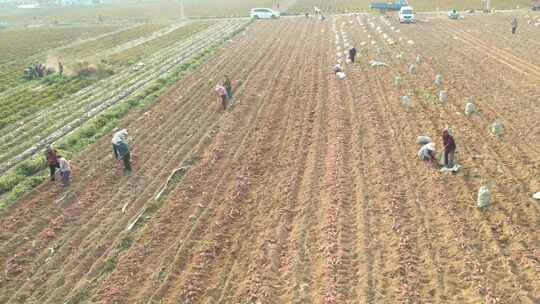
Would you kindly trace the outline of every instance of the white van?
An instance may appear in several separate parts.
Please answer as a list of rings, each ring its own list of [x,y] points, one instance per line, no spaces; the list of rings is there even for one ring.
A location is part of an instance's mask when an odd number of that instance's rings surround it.
[[[252,8],[250,14],[251,18],[258,19],[275,19],[280,17],[280,13],[271,9],[267,8]]]
[[[408,6],[405,6],[401,8],[399,12],[399,19],[400,23],[412,23],[416,22],[414,10],[412,7]]]

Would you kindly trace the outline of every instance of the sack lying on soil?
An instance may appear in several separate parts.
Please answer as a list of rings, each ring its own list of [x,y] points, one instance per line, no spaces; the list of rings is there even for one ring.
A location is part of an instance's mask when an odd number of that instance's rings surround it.
[[[443,81],[443,79],[442,75],[438,74],[437,74],[435,78],[434,84],[438,86],[442,85]]]
[[[402,96],[401,99],[401,104],[406,107],[409,108],[413,105],[412,104],[411,100],[409,96]]]
[[[416,142],[417,144],[424,145],[432,142],[432,139],[428,136],[420,135],[422,136],[418,136]]]
[[[394,79],[394,85],[399,88],[401,84],[401,77],[399,76],[395,76]]]
[[[336,74],[339,79],[343,79],[346,78],[346,74],[342,72],[337,72]]]
[[[421,55],[417,55],[416,59],[416,63],[419,64],[423,63],[422,62],[422,58]]]
[[[478,193],[477,206],[480,208],[484,208],[490,205],[491,201],[491,195],[489,189],[485,186],[481,186]]]
[[[491,134],[495,136],[502,136],[504,132],[504,128],[503,124],[499,121],[495,121],[491,126]]]
[[[465,107],[465,115],[467,115],[467,116],[471,115],[476,112],[476,108],[474,104],[472,102],[468,102]]]
[[[448,95],[447,91],[440,91],[439,94],[439,100],[441,103],[445,103],[448,99]]]
[[[540,200],[540,192],[538,192],[534,194],[533,197],[535,199]]]
[[[414,75],[415,73],[416,75],[416,66],[415,64],[411,64],[409,67],[409,73]]]

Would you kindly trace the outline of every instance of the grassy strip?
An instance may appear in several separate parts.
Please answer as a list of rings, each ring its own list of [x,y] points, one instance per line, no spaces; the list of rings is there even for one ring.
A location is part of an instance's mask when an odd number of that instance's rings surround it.
[[[156,80],[141,92],[112,107],[103,113],[93,118],[55,144],[57,151],[69,160],[88,146],[111,132],[132,109],[143,109],[159,100],[160,95],[191,71],[197,68],[208,60],[216,51],[220,45],[219,44],[203,51],[192,59],[189,63],[185,63],[174,69],[165,77]],[[38,154],[29,159],[22,162],[0,177],[0,209],[8,207],[47,179],[48,175],[45,154]],[[251,23],[247,23],[224,39],[223,42],[245,29]]]

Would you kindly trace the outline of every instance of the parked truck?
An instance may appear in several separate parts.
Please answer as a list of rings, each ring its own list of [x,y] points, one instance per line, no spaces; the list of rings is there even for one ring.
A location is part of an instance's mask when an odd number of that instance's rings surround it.
[[[376,9],[382,12],[383,13],[387,11],[398,11],[403,7],[409,6],[408,5],[408,1],[406,0],[398,0],[400,1],[390,2],[373,2],[369,4],[370,9]]]

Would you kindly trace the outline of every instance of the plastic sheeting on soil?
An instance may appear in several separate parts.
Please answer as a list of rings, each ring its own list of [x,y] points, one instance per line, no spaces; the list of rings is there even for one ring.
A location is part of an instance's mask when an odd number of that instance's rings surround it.
[[[383,66],[387,67],[388,65],[385,63],[381,61],[371,60],[370,59],[369,63],[371,67],[378,67]]]

